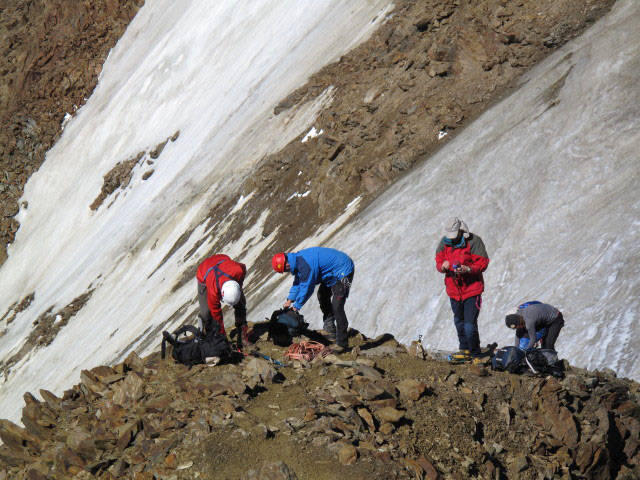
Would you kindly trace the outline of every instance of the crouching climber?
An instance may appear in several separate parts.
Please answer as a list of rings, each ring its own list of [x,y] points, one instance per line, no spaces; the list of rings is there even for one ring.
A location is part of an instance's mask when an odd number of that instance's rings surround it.
[[[321,310],[323,314],[323,327],[329,339],[336,342],[333,351],[339,354],[348,348],[348,341],[347,334],[348,322],[344,307],[349,294],[354,275],[354,264],[351,258],[341,251],[329,248],[319,247],[312,247],[293,253],[278,253],[272,257],[272,267],[277,273],[290,272],[294,276],[294,280],[283,308],[291,308],[297,312],[303,306],[313,293],[316,285],[320,285],[317,295]]]
[[[520,346],[522,338],[527,334],[530,340],[526,346],[526,349],[532,349],[540,339],[542,348],[555,350],[555,344],[559,334],[564,325],[564,319],[562,313],[557,309],[550,305],[535,301],[531,301],[523,304],[505,317],[505,322],[508,327],[516,331],[515,345]]]
[[[238,333],[238,349],[249,344],[246,314],[247,316],[246,302],[242,287],[246,274],[246,266],[223,254],[218,254],[205,259],[198,267],[196,277],[198,286],[199,316],[200,327],[205,333],[212,332],[218,332],[225,333],[221,301],[234,307],[235,323]]]

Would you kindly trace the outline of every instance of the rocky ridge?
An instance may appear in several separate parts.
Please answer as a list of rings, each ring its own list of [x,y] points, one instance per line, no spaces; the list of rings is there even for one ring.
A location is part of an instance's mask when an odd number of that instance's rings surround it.
[[[123,363],[82,371],[80,382],[59,397],[41,389],[42,401],[27,392],[22,417],[23,428],[5,420],[0,421],[0,479],[108,479],[123,478],[159,480],[238,478],[243,479],[326,479],[342,475],[348,478],[488,478],[550,479],[555,478],[637,478],[640,473],[640,384],[616,377],[613,371],[591,372],[569,367],[563,380],[495,372],[482,365],[448,365],[434,353],[424,360],[386,334],[374,340],[351,330],[351,353],[299,362],[286,362],[283,348],[257,338],[259,351],[286,363],[280,368],[262,358],[248,356],[236,364],[187,367],[160,358],[159,352],[143,359],[132,352]]]

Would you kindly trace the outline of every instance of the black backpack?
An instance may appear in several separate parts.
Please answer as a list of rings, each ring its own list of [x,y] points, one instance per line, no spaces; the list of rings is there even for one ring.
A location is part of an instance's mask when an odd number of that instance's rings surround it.
[[[556,351],[551,349],[533,349],[526,351],[525,362],[534,374],[551,375],[558,378],[564,378],[564,364],[559,358]]]
[[[298,337],[307,329],[308,323],[304,321],[304,316],[288,308],[273,311],[270,319],[269,330],[269,338],[273,337],[277,332],[278,330],[282,330],[286,328],[288,335],[292,337]]]
[[[517,347],[513,346],[508,346],[497,350],[492,357],[492,369],[499,371],[507,371],[511,373],[516,373],[523,369],[525,357],[525,352]]]
[[[201,330],[194,326],[190,325],[183,325],[173,333],[163,331],[163,338],[161,350],[161,358],[165,358],[166,342],[173,346],[172,356],[176,362],[191,366],[193,365],[205,363],[207,358],[212,357],[218,357],[222,360],[229,358],[231,354],[231,348],[227,339],[226,335],[218,332],[210,332],[205,335]],[[180,340],[178,337],[182,334],[186,334],[187,332],[192,333],[193,337],[186,340]]]

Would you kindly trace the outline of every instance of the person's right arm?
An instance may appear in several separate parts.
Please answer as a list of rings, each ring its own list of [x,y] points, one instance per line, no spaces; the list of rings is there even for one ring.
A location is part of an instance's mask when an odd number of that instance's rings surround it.
[[[447,272],[450,268],[450,262],[446,259],[445,250],[445,245],[443,239],[441,239],[436,251],[435,261],[436,265],[436,269],[440,272]]]

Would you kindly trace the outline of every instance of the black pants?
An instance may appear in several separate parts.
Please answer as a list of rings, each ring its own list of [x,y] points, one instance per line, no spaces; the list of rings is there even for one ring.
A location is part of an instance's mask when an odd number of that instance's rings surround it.
[[[204,332],[217,331],[225,332],[224,325],[220,325],[214,321],[209,308],[207,300],[207,290],[206,285],[198,281],[198,293],[199,311],[198,315],[199,319],[202,324],[202,328]],[[234,306],[235,324],[236,327],[240,327],[247,324],[246,300],[243,292],[238,303]]]
[[[329,287],[323,283],[320,284],[317,295],[321,310],[323,314],[323,318],[325,329],[327,331],[327,326],[335,321],[336,343],[342,347],[348,347],[348,340],[347,336],[348,322],[344,308],[344,306],[349,294],[354,275],[354,271],[352,273],[338,281],[337,283]]]
[[[564,325],[564,321],[562,313],[560,312],[554,321],[547,327],[548,331],[547,335],[543,339],[542,348],[555,350],[555,343],[557,339],[560,332]]]

